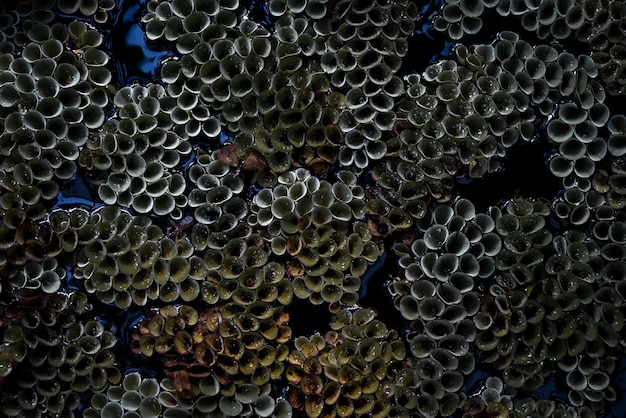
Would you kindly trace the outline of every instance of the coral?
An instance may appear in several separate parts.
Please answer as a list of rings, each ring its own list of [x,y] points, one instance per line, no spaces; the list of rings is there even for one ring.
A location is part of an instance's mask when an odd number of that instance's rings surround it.
[[[111,383],[119,382],[121,376],[112,349],[117,343],[115,336],[103,326],[87,308],[87,297],[82,293],[42,295],[37,289],[29,289],[14,298],[3,313],[6,320],[3,326],[3,343],[0,347],[0,357],[4,363],[0,376],[4,397],[0,408],[6,416],[34,416],[46,413],[61,414],[73,412],[80,404],[79,395],[90,391],[97,392],[102,391]]]
[[[309,417],[336,415],[343,417],[368,414],[382,417],[391,414],[407,414],[411,409],[415,409],[415,400],[411,398],[410,389],[403,392],[395,387],[403,377],[395,377],[395,373],[409,370],[402,363],[406,354],[405,344],[399,340],[396,332],[388,330],[384,324],[375,318],[375,312],[370,309],[358,309],[354,311],[340,310],[331,323],[332,330],[327,332],[324,337],[318,334],[307,337],[297,337],[294,342],[295,350],[291,351],[287,359],[289,364],[285,370],[285,376],[289,384],[287,398],[294,409],[301,410]],[[385,393],[393,396],[395,391],[395,397],[389,398],[381,395]]]
[[[102,127],[101,134],[92,138],[83,149],[79,158],[79,164],[89,171],[93,183],[98,184],[98,195],[105,204],[129,208],[140,214],[153,213],[160,216],[169,215],[172,219],[179,220],[183,217],[181,209],[187,205],[185,193],[187,183],[181,173],[168,171],[180,166],[181,162],[191,153],[191,145],[188,140],[190,134],[198,135],[188,131],[193,128],[185,124],[188,120],[179,118],[171,102],[172,98],[166,95],[162,85],[151,85],[147,87],[138,86],[121,88],[114,96],[113,103],[119,109],[118,113],[119,119],[111,119]]]
[[[312,176],[307,170],[300,168],[295,171],[281,174],[278,179],[279,185],[272,189],[262,189],[255,196],[251,206],[252,214],[248,220],[251,225],[264,228],[263,237],[270,242],[272,253],[277,256],[287,255],[293,257],[287,261],[286,272],[293,279],[294,293],[298,298],[308,298],[313,304],[329,303],[334,311],[342,305],[353,305],[357,302],[361,276],[365,274],[368,264],[379,259],[380,249],[365,223],[357,221],[364,216],[363,189],[356,184],[356,176],[347,170],[337,173],[338,181],[333,184]]]
[[[24,35],[25,39],[18,56],[13,50],[3,53],[2,76],[0,91],[0,114],[3,119],[3,132],[0,136],[0,147],[2,154],[0,161],[0,172],[6,179],[2,192],[5,206],[25,207],[54,201],[63,182],[69,180],[76,174],[80,148],[85,145],[91,132],[98,130],[105,123],[105,109],[112,89],[109,56],[100,48],[103,38],[98,31],[88,28],[84,23],[76,21],[66,25],[56,24],[52,28],[42,23],[33,25]]]
[[[176,385],[176,395],[189,400],[195,393],[188,383],[192,379],[208,378],[217,380],[221,386],[220,393],[225,396],[229,396],[244,384],[269,391],[270,384],[280,377],[284,368],[283,360],[288,355],[287,342],[292,335],[287,323],[288,316],[281,308],[273,308],[268,303],[257,301],[246,306],[235,302],[226,304],[219,309],[209,308],[199,312],[189,305],[184,305],[178,308],[170,304],[152,312],[140,322],[134,334],[133,350],[148,357],[160,356],[168,376]]]
[[[626,119],[615,100],[624,94],[624,4],[620,1],[572,0],[449,0],[424,6],[405,0],[278,0],[243,2],[236,0],[148,0],[139,12],[110,0],[7,0],[0,5],[0,380],[2,416],[117,417],[413,417],[593,417],[610,413],[620,393],[619,364],[625,358],[626,244]],[[165,52],[151,79],[124,85],[127,56],[115,53],[114,29],[128,31],[129,22],[145,31],[147,47]],[[522,161],[523,175],[542,167],[557,189],[523,188],[507,173],[520,149],[538,150],[537,160]],[[485,202],[473,201],[475,189],[500,178],[512,188],[484,190]],[[446,48],[427,63],[419,42],[430,39]],[[548,400],[538,393],[554,382],[559,396]],[[488,32],[492,18],[499,33]]]

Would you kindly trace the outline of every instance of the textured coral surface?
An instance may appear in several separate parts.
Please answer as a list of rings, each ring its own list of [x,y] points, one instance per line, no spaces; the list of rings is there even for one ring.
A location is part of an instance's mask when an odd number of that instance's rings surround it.
[[[626,2],[615,0],[124,0],[4,0],[0,5],[0,416],[25,418],[346,417],[573,417],[620,416],[626,339],[626,116],[622,114],[626,80]]]

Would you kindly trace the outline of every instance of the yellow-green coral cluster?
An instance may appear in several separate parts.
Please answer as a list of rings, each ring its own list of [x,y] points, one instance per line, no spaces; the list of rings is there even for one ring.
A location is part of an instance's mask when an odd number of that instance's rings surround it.
[[[204,278],[202,268],[197,268],[191,271],[192,262],[197,265],[203,263],[190,257],[194,250],[189,243],[182,242],[178,243],[164,236],[161,229],[153,225],[149,218],[141,216],[134,217],[114,206],[109,206],[82,218],[84,222],[64,233],[76,237],[79,247],[74,274],[77,279],[84,281],[85,290],[90,293],[95,293],[104,303],[112,303],[121,308],[126,308],[133,304],[143,306],[149,301],[159,298],[165,302],[175,301],[180,295],[183,299],[194,299],[199,293],[198,286],[190,283]]]
[[[505,387],[502,381],[496,377],[490,377],[486,379],[485,390],[478,396],[474,396],[467,401],[464,407],[464,418],[486,414],[490,416],[529,417],[535,418],[548,417],[557,417],[561,418],[578,417],[582,418],[595,416],[594,412],[588,407],[583,407],[578,409],[549,399],[544,399],[536,400],[532,398],[526,397],[514,399],[517,394],[516,390]]]
[[[283,344],[291,338],[291,329],[285,325],[288,316],[283,311],[263,302],[259,302],[249,305],[248,309],[234,303],[228,304],[219,310],[210,308],[200,312],[187,305],[178,308],[169,304],[145,318],[139,325],[137,338],[135,345],[138,352],[148,357],[157,356],[161,358],[168,374],[173,378],[181,374],[191,377],[215,376],[222,385],[222,394],[227,395],[241,384],[248,383],[257,386],[267,385],[270,380],[275,381],[281,376],[284,366],[282,362],[289,351]],[[178,389],[182,396],[186,396],[184,387]]]
[[[279,185],[272,189],[262,189],[255,196],[251,205],[252,215],[248,218],[249,224],[263,229],[262,234],[276,256],[291,257],[286,260],[286,272],[292,279],[295,295],[300,298],[308,299],[314,304],[329,303],[332,310],[336,310],[342,305],[353,305],[357,303],[361,279],[370,264],[378,259],[380,250],[365,223],[358,221],[364,214],[363,189],[356,184],[356,176],[350,172],[344,171],[337,173],[338,181],[333,184],[312,176],[307,170],[300,168],[295,171],[281,174],[278,179]]]
[[[91,407],[85,410],[84,417],[91,418],[113,416],[118,415],[148,417],[189,417],[220,413],[224,416],[252,416],[263,417],[274,416],[278,418],[290,417],[291,409],[285,400],[276,401],[268,395],[261,392],[258,386],[250,385],[241,385],[236,392],[224,397],[218,397],[222,385],[213,377],[209,377],[193,380],[192,387],[194,392],[198,397],[195,403],[181,397],[176,391],[176,384],[168,377],[159,382],[155,379],[141,376],[137,371],[126,375],[121,385],[111,386],[106,393],[100,393],[93,396],[91,400]]]
[[[396,386],[402,386],[401,378],[395,375],[406,367],[402,364],[406,354],[406,347],[399,339],[396,331],[390,330],[380,321],[375,319],[376,313],[370,309],[358,309],[353,311],[341,310],[331,323],[331,330],[323,336],[316,334],[309,337],[302,336],[295,339],[295,350],[289,354],[285,375],[289,384],[287,398],[294,408],[305,411],[306,415],[312,417],[336,415],[342,417],[371,414],[371,416],[382,417],[392,414],[405,414],[415,406],[409,390],[404,391]],[[404,407],[406,403],[412,403],[408,409]]]

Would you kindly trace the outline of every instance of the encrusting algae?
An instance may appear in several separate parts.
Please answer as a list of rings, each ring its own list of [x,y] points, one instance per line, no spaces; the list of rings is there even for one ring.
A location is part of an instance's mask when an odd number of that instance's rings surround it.
[[[609,413],[620,396],[619,366],[624,357],[626,290],[626,119],[614,102],[625,93],[624,1],[445,0],[439,8],[418,0],[272,0],[250,3],[237,0],[147,0],[135,17],[150,45],[171,50],[152,81],[122,85],[123,58],[111,52],[111,36],[123,6],[111,0],[8,0],[0,7],[0,415],[10,417],[162,418],[197,417],[594,417]],[[458,185],[504,175],[513,152],[539,143],[547,151],[542,162],[561,188],[552,195],[506,195],[480,203],[460,194]],[[446,50],[422,65],[419,41],[448,42]],[[91,203],[71,205],[64,197],[80,185]],[[505,31],[484,34],[493,18],[512,23]],[[561,391],[559,398],[544,399],[547,391]],[[474,388],[479,373],[490,376]]]

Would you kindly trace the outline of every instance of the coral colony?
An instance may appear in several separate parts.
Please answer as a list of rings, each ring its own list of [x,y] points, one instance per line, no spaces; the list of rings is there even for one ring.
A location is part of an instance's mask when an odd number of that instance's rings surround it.
[[[111,22],[122,5],[112,0],[4,0],[0,8],[0,416],[25,418],[346,417],[599,417],[609,413],[621,396],[617,376],[626,353],[626,119],[619,105],[626,87],[626,2],[614,0],[448,0],[431,4],[417,0],[271,0],[249,4],[235,0],[151,0],[142,2],[135,17],[149,44],[172,52],[158,63],[157,78],[141,82],[119,83],[119,58],[110,51]],[[460,185],[502,176],[517,150],[538,145],[546,152],[541,162],[524,166],[528,173],[543,167],[558,187],[548,195],[510,193],[485,206],[460,193]],[[447,41],[449,49],[424,66],[416,64],[425,27],[433,42]],[[87,192],[84,202],[62,200],[63,194],[80,183]],[[489,30],[489,20],[511,23],[508,29]]]

